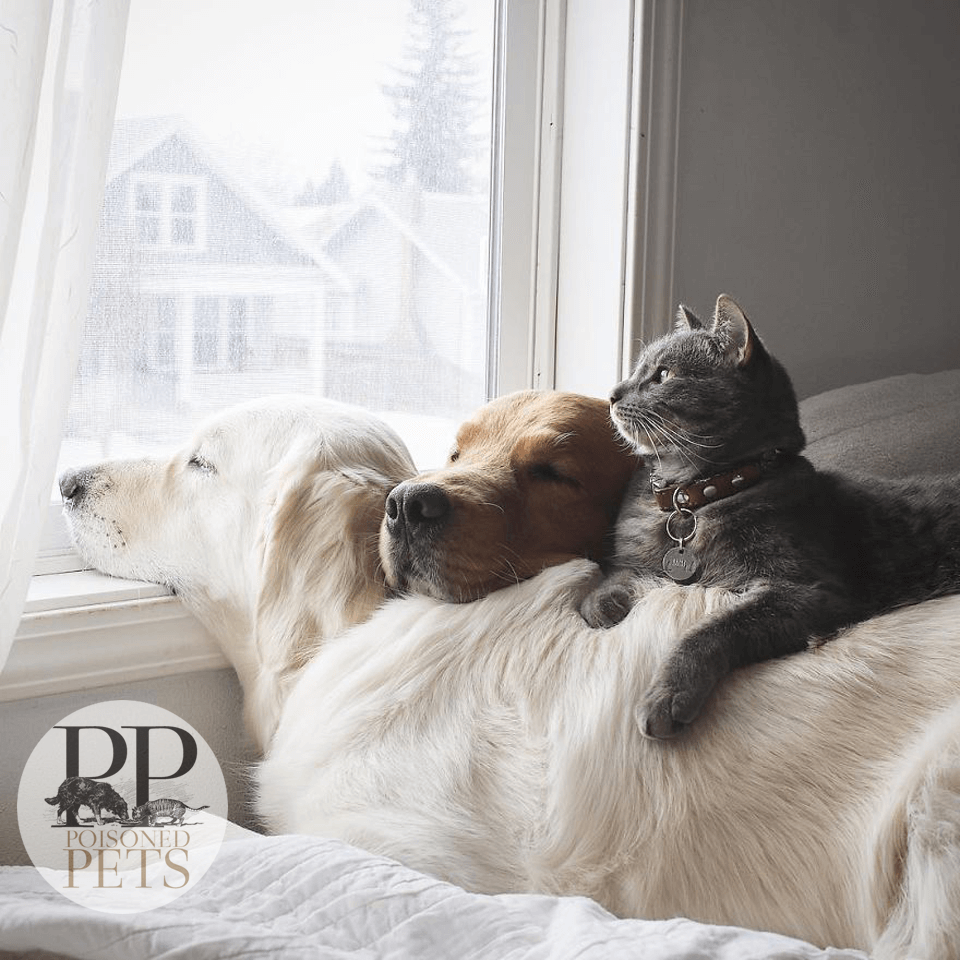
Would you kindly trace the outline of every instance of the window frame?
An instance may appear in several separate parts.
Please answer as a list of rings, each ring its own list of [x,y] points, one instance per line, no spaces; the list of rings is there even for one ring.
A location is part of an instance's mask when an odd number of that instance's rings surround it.
[[[665,331],[673,301],[672,279],[682,0],[610,0],[600,18],[592,0],[498,0],[494,148],[492,217],[502,223],[492,247],[490,303],[498,334],[491,343],[489,393],[498,395],[521,389],[567,389],[602,397],[629,370],[636,341]],[[59,505],[51,504],[35,577],[7,667],[0,676],[0,700],[76,690],[108,683],[220,667],[226,663],[211,637],[163,588],[82,571],[84,565],[71,548]],[[83,669],[76,655],[81,639],[103,654],[98,668]]]

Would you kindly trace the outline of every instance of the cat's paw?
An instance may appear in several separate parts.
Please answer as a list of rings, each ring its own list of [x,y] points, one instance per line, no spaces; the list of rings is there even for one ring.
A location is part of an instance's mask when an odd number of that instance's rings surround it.
[[[635,718],[640,733],[646,738],[659,740],[672,739],[682,732],[686,724],[674,718],[673,711],[674,691],[653,688],[645,695],[636,709]]]
[[[696,719],[713,687],[713,682],[660,678],[647,692],[636,709],[635,718],[641,734],[649,739],[672,739],[680,734]]]
[[[581,615],[588,625],[595,628],[607,629],[621,622],[629,613],[633,605],[633,592],[628,586],[618,583],[602,584],[585,597],[580,608]]]

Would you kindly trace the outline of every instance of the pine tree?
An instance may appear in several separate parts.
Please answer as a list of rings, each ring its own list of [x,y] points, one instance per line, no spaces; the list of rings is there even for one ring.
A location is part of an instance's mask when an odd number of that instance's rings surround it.
[[[478,84],[475,67],[470,56],[463,51],[463,40],[470,32],[455,25],[465,10],[459,0],[411,0],[411,37],[405,49],[405,66],[397,69],[401,79],[396,83],[383,85],[383,90],[391,99],[396,125],[386,149],[390,158],[379,174],[392,182],[404,183],[414,180],[425,192],[468,193],[474,185],[469,165],[481,155],[484,138],[470,131],[476,122],[481,99],[475,93]]]
[[[326,180],[318,186],[313,180],[308,180],[302,191],[297,195],[293,202],[295,206],[322,206],[340,203],[350,199],[350,184],[345,170],[339,159],[334,159],[329,170]]]

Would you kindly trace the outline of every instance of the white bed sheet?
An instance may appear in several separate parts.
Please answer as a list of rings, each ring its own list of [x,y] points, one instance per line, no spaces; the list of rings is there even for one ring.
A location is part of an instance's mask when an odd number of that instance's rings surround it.
[[[866,960],[866,955],[856,950],[822,949],[779,935],[696,923],[685,919],[662,921],[618,920],[589,899],[526,895],[484,896],[467,892],[335,840],[297,836],[263,837],[249,833],[224,843],[214,864],[197,886],[167,906],[130,916],[94,911],[64,899],[31,867],[0,867],[0,951],[18,953],[41,950],[58,956],[121,960],[233,960],[237,958],[415,958],[419,960],[504,960],[508,958],[592,958],[612,960]]]

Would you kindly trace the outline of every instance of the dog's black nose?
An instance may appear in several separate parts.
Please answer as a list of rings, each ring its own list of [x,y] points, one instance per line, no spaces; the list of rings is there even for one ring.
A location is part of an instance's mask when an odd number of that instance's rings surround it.
[[[68,501],[79,499],[85,489],[82,476],[78,471],[68,470],[62,473],[59,478],[59,487],[62,497]]]
[[[392,533],[404,525],[415,528],[431,524],[440,524],[447,518],[451,510],[450,500],[441,488],[435,484],[419,483],[401,483],[389,495],[386,502],[387,527]]]

